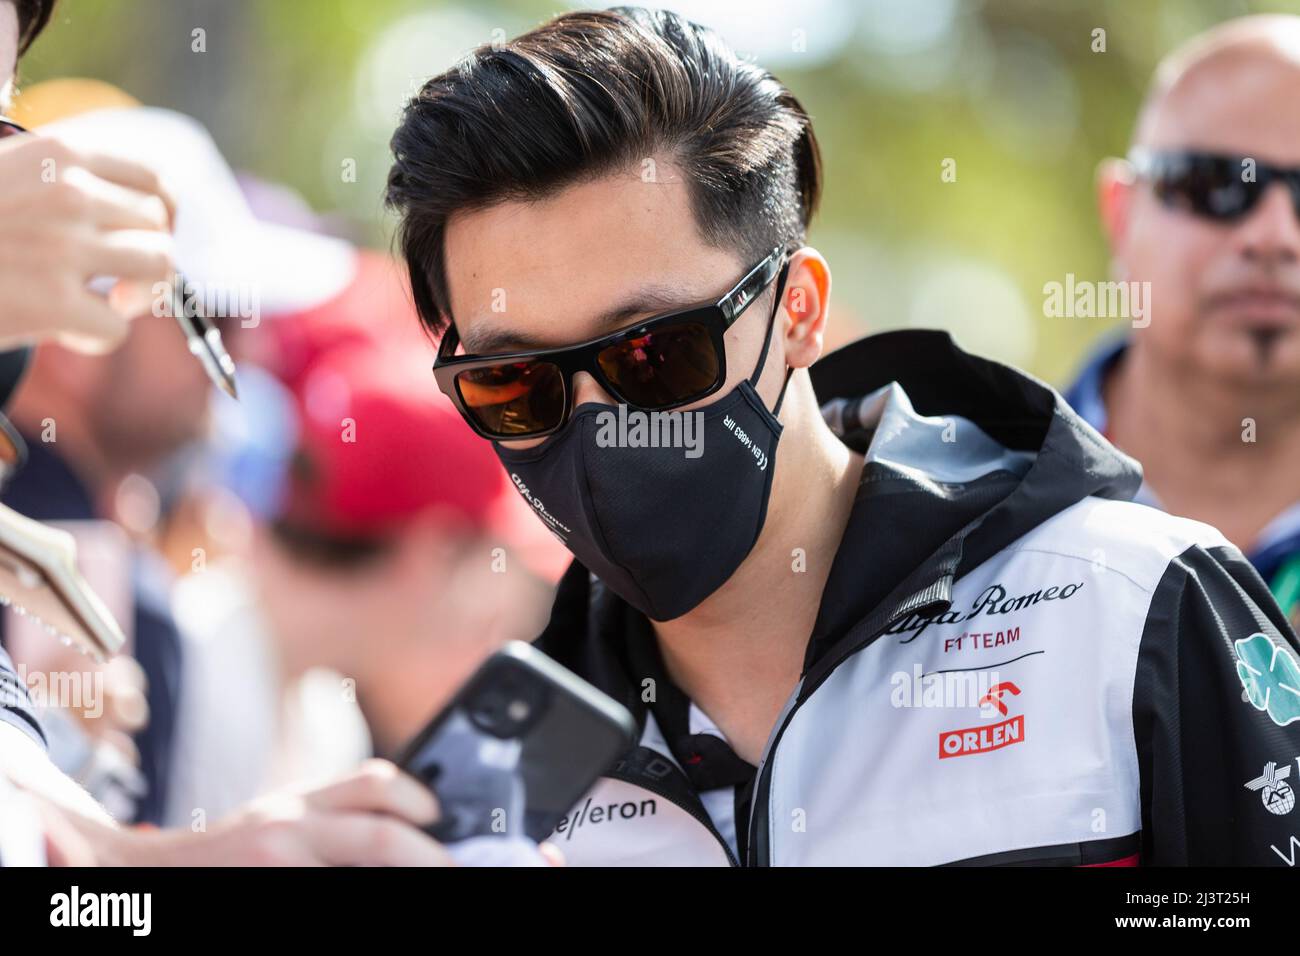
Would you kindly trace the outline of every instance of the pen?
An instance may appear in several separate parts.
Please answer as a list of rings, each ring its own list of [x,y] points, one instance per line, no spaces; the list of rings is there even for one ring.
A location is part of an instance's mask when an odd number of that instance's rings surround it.
[[[173,314],[186,337],[190,351],[202,364],[208,376],[216,385],[233,398],[238,399],[233,360],[225,348],[219,330],[201,313],[196,303],[186,304],[185,291],[188,284],[182,276],[176,275],[173,290]]]

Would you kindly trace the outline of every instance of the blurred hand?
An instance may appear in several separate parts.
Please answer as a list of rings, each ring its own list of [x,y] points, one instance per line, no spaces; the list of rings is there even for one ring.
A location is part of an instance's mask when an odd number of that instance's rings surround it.
[[[125,830],[90,819],[65,804],[32,793],[43,823],[49,865],[186,866],[565,866],[561,851],[552,844],[497,837],[469,839],[455,845],[455,856],[421,830],[439,817],[437,801],[425,786],[386,760],[370,760],[355,773],[325,787],[300,793],[287,792],[260,799],[218,823],[210,832]]]
[[[56,140],[32,134],[7,137],[0,144],[0,349],[52,338],[83,351],[107,350],[124,338],[129,317],[147,309],[148,293],[156,282],[171,280],[172,263],[170,230],[174,205],[154,172],[132,161],[77,152]],[[111,276],[121,279],[108,299],[87,289],[87,281],[96,276]]]
[[[438,803],[425,786],[387,761],[371,760],[353,774],[323,788],[306,792],[277,794],[255,801],[217,824],[207,833],[119,831],[121,857],[115,861],[126,865],[281,866],[445,866],[453,864],[445,849],[420,829],[438,819]]]
[[[562,853],[554,844],[546,843],[538,845],[528,838],[499,835],[488,835],[468,838],[449,845],[448,849],[456,866],[467,867],[563,867],[565,863]]]
[[[2,614],[6,649],[16,667],[20,664],[39,703],[60,713],[70,727],[75,727],[92,747],[110,746],[117,750],[130,766],[138,766],[138,754],[131,737],[147,725],[149,717],[146,675],[136,660],[122,653],[104,663],[97,663],[76,649],[54,640],[34,618],[7,610]],[[132,608],[130,568],[131,541],[119,527],[99,520],[61,523],[60,528],[72,535],[76,543],[76,563],[87,581],[119,620],[129,620]],[[52,751],[64,766],[78,766],[85,760],[63,746]],[[82,785],[89,785],[89,778],[78,777]]]

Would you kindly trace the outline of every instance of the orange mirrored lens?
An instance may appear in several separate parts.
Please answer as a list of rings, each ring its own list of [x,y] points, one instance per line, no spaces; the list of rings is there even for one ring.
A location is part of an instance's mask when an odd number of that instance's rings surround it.
[[[456,376],[456,386],[466,409],[480,427],[496,436],[521,436],[549,429],[559,423],[564,411],[564,390],[563,377],[557,366],[543,362],[518,362],[467,370]]]

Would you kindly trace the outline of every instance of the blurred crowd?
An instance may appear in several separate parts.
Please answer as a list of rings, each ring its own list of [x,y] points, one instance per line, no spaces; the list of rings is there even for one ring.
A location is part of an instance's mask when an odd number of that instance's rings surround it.
[[[78,539],[83,571],[126,630],[129,654],[101,666],[83,701],[38,700],[54,762],[122,820],[178,826],[201,824],[278,785],[318,783],[348,772],[370,755],[393,756],[486,655],[508,639],[529,639],[539,631],[568,554],[529,514],[486,444],[475,438],[433,382],[430,345],[420,332],[401,271],[389,255],[319,233],[306,206],[287,189],[232,172],[206,130],[187,117],[137,104],[121,91],[95,81],[61,80],[26,88],[9,113],[25,127],[157,169],[175,201],[175,259],[215,320],[237,364],[240,401],[215,391],[172,322],[142,313],[110,356],[90,355],[51,342],[38,348],[8,415],[28,446],[27,462],[7,483],[0,500],[22,513],[67,529]],[[4,617],[4,645],[33,684],[38,673],[86,672],[89,662],[10,609]]]
[[[232,170],[209,133],[192,118],[137,102],[121,90],[95,80],[68,78],[22,88],[4,116],[77,149],[146,166],[167,184],[172,245],[166,262],[183,271],[239,367],[239,400],[216,391],[170,319],[157,318],[151,284],[117,283],[103,297],[126,322],[100,339],[121,339],[108,354],[94,354],[68,335],[40,342],[5,413],[28,452],[0,489],[0,503],[74,535],[82,571],[126,632],[126,654],[96,665],[11,608],[0,618],[0,643],[31,688],[46,674],[83,673],[88,684],[78,701],[34,694],[52,761],[122,822],[201,829],[273,788],[333,781],[371,756],[393,757],[487,655],[510,639],[530,640],[541,631],[569,556],[514,491],[489,444],[476,438],[429,374],[434,352],[417,319],[403,268],[390,254],[338,235],[286,186]],[[1269,32],[1297,27],[1256,22],[1169,66],[1136,130],[1138,147],[1202,139],[1208,155],[1273,157],[1292,177],[1252,205],[1227,213],[1195,208],[1196,219],[1135,188],[1144,174],[1134,156],[1102,167],[1100,212],[1121,280],[1154,281],[1162,291],[1162,321],[1105,342],[1068,394],[1087,422],[1147,467],[1142,501],[1215,524],[1247,554],[1294,625],[1300,618],[1300,517],[1297,304],[1300,300],[1300,140],[1295,127],[1269,119],[1296,76],[1294,53],[1280,54]],[[1220,307],[1263,318],[1249,337],[1198,321],[1206,310]],[[1200,127],[1227,91],[1238,97],[1237,126]]]

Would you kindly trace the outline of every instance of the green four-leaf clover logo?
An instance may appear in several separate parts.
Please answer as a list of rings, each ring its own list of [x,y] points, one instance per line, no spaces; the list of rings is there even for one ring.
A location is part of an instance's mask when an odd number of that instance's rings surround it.
[[[1280,726],[1285,726],[1300,719],[1300,666],[1290,649],[1283,644],[1277,644],[1264,633],[1256,633],[1245,639],[1234,641],[1234,647],[1238,661],[1236,669],[1245,690],[1247,700],[1258,710],[1266,711],[1274,722]]]

